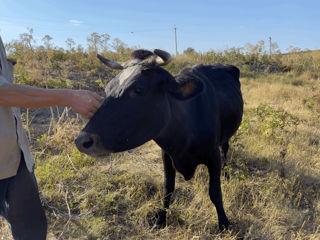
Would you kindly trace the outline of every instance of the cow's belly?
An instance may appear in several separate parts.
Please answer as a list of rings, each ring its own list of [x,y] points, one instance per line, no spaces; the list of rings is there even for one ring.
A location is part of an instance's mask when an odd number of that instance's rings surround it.
[[[176,167],[176,170],[183,175],[184,179],[187,181],[188,181],[193,178],[195,171],[197,166],[187,167],[183,167],[180,166]]]
[[[199,164],[204,163],[205,157],[203,154],[195,154],[194,152],[190,153],[190,151],[183,156],[185,157],[175,158],[177,159],[173,158],[173,160],[174,166],[177,171],[183,175],[186,181],[191,180],[194,175],[196,169]]]

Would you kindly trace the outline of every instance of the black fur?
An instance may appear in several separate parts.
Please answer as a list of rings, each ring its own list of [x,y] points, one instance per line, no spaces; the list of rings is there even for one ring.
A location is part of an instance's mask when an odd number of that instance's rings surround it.
[[[153,55],[153,53],[151,51],[147,50],[140,49],[138,50],[134,50],[136,51],[132,52],[131,57],[131,59],[138,59],[143,60]]]

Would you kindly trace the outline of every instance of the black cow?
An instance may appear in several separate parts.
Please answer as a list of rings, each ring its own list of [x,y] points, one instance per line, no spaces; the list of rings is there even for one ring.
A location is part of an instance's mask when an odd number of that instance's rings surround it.
[[[175,186],[175,179],[176,171],[180,172],[187,181],[193,177],[196,167],[200,164],[204,164],[208,167],[210,178],[209,195],[217,210],[220,230],[226,228],[230,225],[223,207],[220,179],[221,164],[219,146],[223,146],[226,154],[229,138],[235,133],[241,122],[243,111],[243,103],[239,79],[239,69],[233,66],[211,65],[197,65],[185,68],[175,77],[159,66],[169,63],[171,56],[166,52],[157,49],[153,52],[145,50],[135,50],[130,61],[122,65],[106,59],[98,54],[98,58],[108,66],[123,70],[106,85],[106,97],[102,105],[75,140],[77,146],[80,151],[93,156],[101,156],[112,153],[128,150],[139,146],[152,139],[162,148],[162,157],[164,165],[165,180],[164,185],[164,209],[169,207],[170,199]],[[157,227],[165,227],[166,219],[166,210],[160,210],[158,214]]]

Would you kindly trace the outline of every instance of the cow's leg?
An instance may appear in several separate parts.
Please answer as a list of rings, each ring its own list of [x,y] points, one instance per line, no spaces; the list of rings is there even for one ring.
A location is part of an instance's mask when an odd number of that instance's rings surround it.
[[[30,173],[26,167],[24,159],[22,159],[16,176],[10,179],[10,181],[7,186],[6,196],[1,206],[1,214],[5,217],[9,224],[14,239],[33,240],[46,240],[47,224],[45,214],[40,201],[37,184],[33,173]]]
[[[210,180],[209,191],[209,195],[211,200],[215,206],[217,211],[220,230],[227,229],[230,224],[225,213],[223,206],[220,178],[221,170],[221,160],[220,153],[218,148],[217,147],[209,160],[207,165],[208,167]]]
[[[226,170],[227,164],[227,154],[229,149],[229,145],[228,141],[223,144],[221,146],[222,151],[223,155],[223,169]],[[229,180],[230,178],[229,173],[226,171],[224,171],[224,177]]]
[[[223,152],[224,158],[225,161],[227,157],[228,148],[229,150],[229,145],[228,141],[223,144],[221,146]]]
[[[163,209],[158,210],[156,225],[159,228],[165,227],[166,223],[166,214],[170,204],[170,200],[175,187],[175,181],[176,171],[173,165],[173,163],[171,157],[162,150],[162,156],[164,167],[164,194]]]

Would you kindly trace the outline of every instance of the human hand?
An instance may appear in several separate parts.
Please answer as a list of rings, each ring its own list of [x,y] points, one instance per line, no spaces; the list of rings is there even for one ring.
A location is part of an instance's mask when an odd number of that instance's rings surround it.
[[[102,97],[95,93],[87,90],[70,90],[70,102],[69,106],[76,112],[86,118],[91,118],[100,106],[103,99]]]

